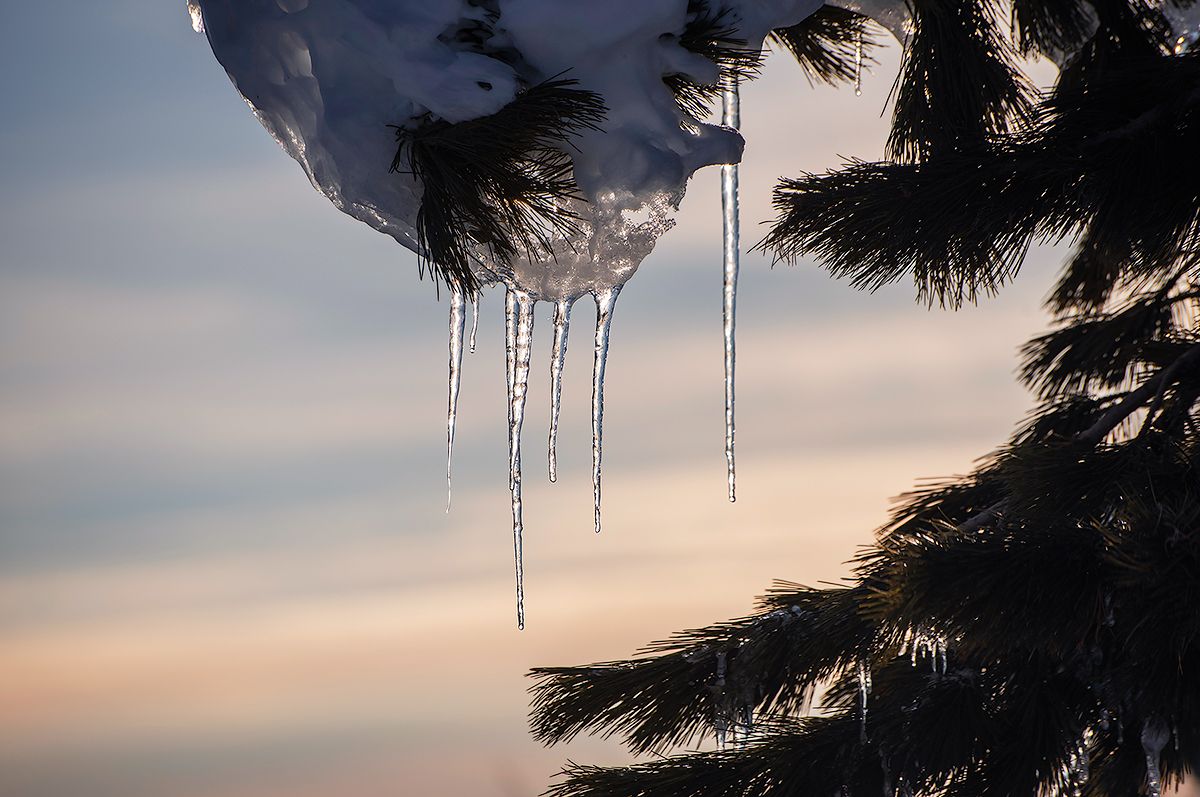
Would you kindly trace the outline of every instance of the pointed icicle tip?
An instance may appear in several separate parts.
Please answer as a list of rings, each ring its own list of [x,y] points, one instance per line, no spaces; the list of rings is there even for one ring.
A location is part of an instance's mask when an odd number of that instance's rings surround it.
[[[473,355],[476,351],[477,334],[479,325],[481,293],[477,290],[472,299],[472,323],[469,341],[469,353]]]

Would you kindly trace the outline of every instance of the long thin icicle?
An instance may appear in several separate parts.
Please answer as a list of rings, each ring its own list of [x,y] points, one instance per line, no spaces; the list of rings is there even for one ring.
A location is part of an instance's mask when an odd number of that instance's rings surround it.
[[[531,353],[534,312],[534,301],[528,294],[510,289],[506,295],[506,346],[508,378],[508,395],[510,487],[512,498],[512,506],[518,628],[524,630],[523,535],[523,515],[521,481],[521,455],[520,442],[528,384]]]
[[[613,310],[621,290],[621,285],[594,293],[597,309],[597,318],[594,353],[592,418],[593,434],[592,448],[595,526],[595,533],[601,533],[601,472],[602,450],[603,397],[605,368],[608,352]]]
[[[549,480],[553,483],[557,481],[557,439],[561,400],[562,377],[568,341],[571,303],[565,300],[555,302],[553,319],[554,335],[551,368],[551,418],[548,443],[548,462]]]
[[[730,502],[736,501],[736,478],[734,444],[735,426],[735,358],[736,299],[740,248],[738,185],[738,164],[725,164],[721,171],[724,246],[723,253],[724,269],[723,292],[724,328],[725,427],[725,454],[727,462],[728,497]],[[735,129],[740,126],[740,101],[736,81],[723,91],[722,124]]]
[[[450,298],[449,331],[449,365],[447,431],[447,513],[450,513],[452,498],[452,465],[456,423],[457,407],[461,378],[461,370],[465,324],[465,296],[457,286],[452,286]]]

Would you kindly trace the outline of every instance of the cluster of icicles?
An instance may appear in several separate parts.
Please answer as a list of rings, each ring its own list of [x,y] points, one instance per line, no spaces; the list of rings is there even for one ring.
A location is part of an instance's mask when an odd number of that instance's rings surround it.
[[[510,283],[505,285],[505,338],[508,418],[509,469],[516,582],[517,625],[522,630],[525,624],[524,606],[522,468],[521,437],[529,385],[533,336],[535,297]],[[722,165],[723,247],[724,386],[725,400],[725,449],[729,501],[735,501],[734,412],[735,324],[739,253],[738,165]],[[464,291],[452,285],[449,315],[449,373],[447,427],[447,513],[452,503],[452,464],[464,348],[475,353],[479,319],[479,294],[469,297]],[[596,307],[592,392],[592,469],[595,533],[601,532],[601,483],[604,381],[613,313],[623,285],[591,291]],[[548,473],[550,482],[557,482],[557,443],[563,370],[566,356],[572,308],[575,298],[554,301],[551,366],[551,415],[548,446]],[[736,84],[723,92],[722,124],[735,129],[740,125],[740,103]],[[467,306],[470,301],[472,319],[469,337],[467,331]]]

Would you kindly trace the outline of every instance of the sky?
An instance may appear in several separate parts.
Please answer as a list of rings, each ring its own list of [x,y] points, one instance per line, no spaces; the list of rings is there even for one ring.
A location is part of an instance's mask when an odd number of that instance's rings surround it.
[[[612,764],[629,759],[615,743],[588,739],[547,751],[526,735],[528,668],[620,658],[675,631],[745,614],[774,579],[835,582],[885,519],[890,499],[926,478],[962,473],[1003,439],[1031,402],[1013,378],[1017,346],[1048,323],[1041,306],[1058,255],[1038,250],[1002,295],[953,313],[916,304],[911,284],[860,294],[811,263],[774,267],[760,254],[745,257],[738,304],[738,503],[724,499],[719,174],[710,169],[695,176],[678,221],[624,292],[615,318],[607,390],[603,534],[591,532],[589,352],[578,342],[567,363],[558,485],[544,480],[549,314],[540,307],[525,435],[527,631],[515,630],[505,422],[502,296],[485,296],[478,352],[467,358],[460,409],[453,513],[445,511],[446,302],[416,276],[416,259],[389,239],[335,211],[259,126],[189,22],[184,0],[0,2],[0,716],[0,794],[33,797],[287,797],[417,794],[490,797],[539,794],[566,760]],[[861,92],[811,88],[786,57],[771,57],[762,79],[744,90],[743,239],[758,240],[776,178],[881,155],[895,56],[888,52]]]

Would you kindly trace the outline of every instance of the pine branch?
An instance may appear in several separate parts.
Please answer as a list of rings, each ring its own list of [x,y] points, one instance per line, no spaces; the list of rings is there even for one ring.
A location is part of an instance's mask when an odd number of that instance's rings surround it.
[[[879,44],[870,31],[870,21],[850,11],[826,4],[797,25],[772,31],[768,40],[791,53],[801,67],[810,83],[818,82],[832,85],[856,81],[861,69],[874,62],[871,53]]]
[[[756,76],[762,64],[763,56],[761,50],[749,47],[745,39],[739,35],[737,17],[732,9],[725,6],[716,11],[708,0],[688,0],[688,21],[679,39],[679,45],[690,52],[703,57],[718,67],[721,79],[715,84],[703,83],[685,74],[670,74],[663,77],[664,83],[670,88],[682,110],[694,118],[701,119],[709,115],[724,89]]]
[[[991,2],[961,2],[957,0],[910,0],[914,27],[905,44],[901,71],[894,91],[895,107],[888,145],[889,157],[902,162],[922,162],[934,156],[977,150],[1027,117],[1031,106],[1031,87],[1015,65],[1015,53],[995,19],[995,10]]]
[[[549,745],[569,740],[583,730],[621,736],[632,750],[639,752],[681,746],[699,739],[717,720],[733,724],[743,713],[791,715],[808,705],[815,684],[869,654],[875,638],[870,624],[859,616],[858,604],[864,593],[862,589],[816,590],[795,585],[772,592],[763,602],[764,612],[747,618],[681,633],[643,649],[641,658],[582,667],[549,667],[532,670],[531,727],[535,738]]]
[[[407,171],[421,182],[423,190],[417,221],[422,268],[428,263],[445,281],[471,293],[479,287],[473,268],[481,262],[487,268],[506,268],[513,258],[550,250],[554,235],[567,235],[577,230],[577,219],[562,201],[579,197],[567,151],[573,138],[585,130],[597,130],[606,110],[601,98],[592,92],[576,88],[576,80],[552,79],[526,90],[494,115],[453,124],[432,118],[412,129],[396,127],[398,146],[390,171]]]
[[[1200,54],[1131,62],[1080,89],[1062,88],[1040,105],[1033,127],[973,150],[932,156],[919,163],[851,163],[840,171],[782,181],[775,191],[776,223],[756,248],[772,250],[777,260],[793,262],[806,253],[817,257],[836,276],[849,278],[856,288],[874,289],[911,274],[920,298],[952,306],[995,291],[1016,273],[1031,243],[1078,237],[1077,250],[1051,303],[1059,311],[1100,307],[1123,280],[1144,279],[1175,268],[1180,252],[1200,248],[1200,160],[1192,156],[1200,147]]]

